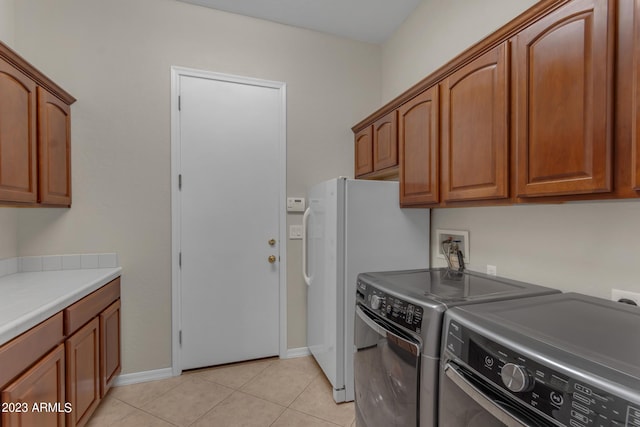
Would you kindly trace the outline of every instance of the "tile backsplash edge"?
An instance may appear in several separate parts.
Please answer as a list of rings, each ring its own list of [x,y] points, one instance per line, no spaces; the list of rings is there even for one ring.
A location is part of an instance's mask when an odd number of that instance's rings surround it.
[[[104,268],[115,268],[119,266],[119,260],[116,253],[96,253],[94,254],[79,254],[59,255],[37,256],[29,256],[0,259],[0,277],[21,272],[30,272],[68,270]]]

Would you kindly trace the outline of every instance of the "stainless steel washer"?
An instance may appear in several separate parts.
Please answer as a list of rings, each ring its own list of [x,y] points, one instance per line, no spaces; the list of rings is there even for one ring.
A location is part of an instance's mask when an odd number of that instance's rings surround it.
[[[443,269],[416,270],[359,274],[357,283],[355,333],[355,353],[354,357],[356,418],[358,427],[435,427],[437,418],[438,374],[443,315],[447,309],[454,306],[556,293],[557,290],[473,272],[460,272]]]
[[[454,308],[446,313],[443,335],[446,344],[441,363],[439,426],[444,427],[561,426],[574,427],[640,427],[640,308],[579,294],[570,293],[545,296],[513,301]]]

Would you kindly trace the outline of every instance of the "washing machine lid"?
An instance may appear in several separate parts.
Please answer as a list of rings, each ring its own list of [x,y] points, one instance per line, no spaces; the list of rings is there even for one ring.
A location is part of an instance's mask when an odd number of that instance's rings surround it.
[[[364,273],[359,275],[359,279],[384,291],[419,304],[426,308],[433,308],[437,306],[442,306],[446,308],[459,305],[516,298],[527,296],[542,295],[561,292],[554,289],[517,281],[470,271],[458,272],[444,268],[411,270]]]
[[[580,358],[595,364],[589,368],[591,374],[604,378],[611,377],[611,370],[633,378],[633,382],[640,388],[640,308],[624,304],[575,293],[567,293],[510,301],[497,302],[459,308],[454,311],[478,328],[508,337],[512,341],[521,343],[530,348],[535,348],[537,341],[552,349],[553,358],[575,366],[581,365]]]

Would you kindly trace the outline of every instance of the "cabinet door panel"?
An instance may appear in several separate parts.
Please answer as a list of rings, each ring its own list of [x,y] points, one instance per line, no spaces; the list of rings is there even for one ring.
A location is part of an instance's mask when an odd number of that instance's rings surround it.
[[[36,137],[36,87],[35,83],[4,60],[0,59],[0,200],[12,202],[37,202],[37,166]]]
[[[398,120],[400,156],[400,206],[413,206],[437,204],[439,200],[439,127],[438,86],[433,86],[401,106],[398,110]]]
[[[72,336],[66,340],[67,394],[68,401],[73,405],[73,411],[67,415],[67,426],[80,426],[85,424],[100,402],[99,357],[99,321],[96,317]]]
[[[71,205],[71,196],[70,107],[66,104],[42,88],[38,88],[39,128],[39,163],[40,167],[39,180],[39,198],[41,203],[46,204],[67,206]]]
[[[65,403],[64,344],[60,344],[56,349],[51,352],[35,365],[2,391],[2,402],[23,402],[27,404],[28,410],[24,412],[11,411],[2,413],[2,427],[11,427],[36,426],[41,427],[63,427],[65,423]],[[38,406],[42,403],[51,405],[54,410],[33,411],[34,403]]]
[[[444,201],[454,201],[508,198],[508,87],[506,46],[503,44],[485,54],[445,79],[442,84],[442,197]]]
[[[373,126],[373,162],[375,171],[398,165],[397,142],[397,116],[395,110],[375,122]]]
[[[368,173],[373,172],[373,142],[372,127],[370,126],[362,130],[355,135],[355,176],[357,177]]]
[[[516,136],[517,195],[521,197],[590,193],[611,191],[611,146],[611,133],[607,125],[611,118],[612,72],[613,58],[613,7],[608,7],[608,0],[575,0],[526,28],[514,38],[514,64]]]
[[[633,101],[632,130],[632,144],[633,166],[632,175],[633,181],[632,185],[636,191],[640,191],[640,2],[636,0],[634,14],[634,27],[633,66],[634,73],[633,80],[633,91],[632,96]]]
[[[101,343],[100,348],[101,352],[100,363],[101,391],[102,398],[111,386],[116,376],[120,373],[121,367],[120,334],[120,300],[118,300],[100,314],[100,337]]]

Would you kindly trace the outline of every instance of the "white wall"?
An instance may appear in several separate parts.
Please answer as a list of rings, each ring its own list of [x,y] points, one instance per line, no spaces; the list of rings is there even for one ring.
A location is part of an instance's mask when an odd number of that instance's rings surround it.
[[[72,107],[73,205],[71,209],[33,209],[19,211],[19,255],[101,251],[118,253],[123,267],[123,372],[128,373],[169,367],[171,362],[170,86],[170,66],[175,65],[286,82],[288,98],[288,195],[302,196],[313,182],[353,172],[353,138],[349,127],[380,105],[380,47],[204,8],[172,0],[22,0],[16,3],[15,41],[17,51],[78,99]],[[306,347],[306,291],[300,270],[300,242],[288,243],[288,348]],[[289,223],[301,223],[300,215],[290,215]]]
[[[626,201],[582,203],[553,205],[436,209],[432,211],[432,261],[434,265],[445,265],[443,261],[435,257],[436,249],[435,232],[436,228],[468,230],[470,234],[471,270],[486,271],[486,264],[496,265],[498,275],[607,298],[612,287],[640,292],[640,282],[636,270],[640,262],[640,229],[636,225],[640,212],[640,200]],[[534,0],[494,0],[478,2],[463,0],[425,0],[389,42],[383,46],[383,100],[390,100],[474,43],[495,30],[533,4]]]
[[[413,13],[403,24],[389,41],[383,45],[382,80],[382,95],[383,103],[391,100],[410,87],[478,41],[485,37],[534,4],[536,0],[486,0],[481,1],[457,0],[423,0]]]
[[[15,0],[0,0],[0,41],[1,41],[10,47],[13,47],[14,43],[14,20]]]

